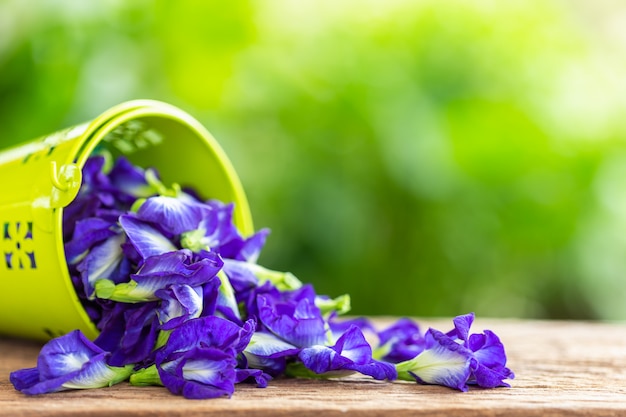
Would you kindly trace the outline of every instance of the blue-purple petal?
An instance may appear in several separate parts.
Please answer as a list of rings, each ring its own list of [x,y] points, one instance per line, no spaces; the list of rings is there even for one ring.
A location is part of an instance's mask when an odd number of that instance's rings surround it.
[[[65,335],[52,340],[43,347],[39,355],[36,368],[28,368],[11,373],[10,378],[15,388],[28,395],[34,395],[61,391],[69,389],[78,389],[103,387],[127,378],[131,373],[131,368],[111,368],[106,365],[105,360],[107,353],[88,340],[83,334],[76,330]]]
[[[236,378],[235,369],[237,362],[234,356],[219,349],[195,347],[185,352],[172,361],[157,363],[157,369],[162,382],[170,391],[190,399],[204,399],[222,397],[230,397],[234,391],[234,385]]]
[[[173,330],[167,343],[159,353],[159,357],[164,358],[171,354],[176,352],[189,350],[197,346],[209,346],[224,350],[228,349],[232,349],[238,353],[246,347],[239,344],[242,338],[248,340],[255,328],[248,325],[243,328],[227,320],[214,316],[209,316],[190,320],[183,323],[180,326]]]
[[[359,328],[355,326],[346,331],[337,341],[334,347],[334,349],[344,357],[350,359],[355,364],[366,364],[371,362],[372,358],[372,350],[370,345]]]
[[[165,289],[159,290],[154,294],[161,299],[160,306],[157,311],[158,316],[161,323],[161,329],[166,330],[170,330],[176,327],[183,322],[193,318],[199,317],[202,311],[203,303],[203,292],[201,286],[193,287],[186,284],[174,284]]]
[[[507,367],[500,367],[492,368],[485,366],[475,359],[472,359],[471,365],[472,375],[468,382],[475,384],[483,388],[510,387],[510,384],[503,381],[506,379],[513,379],[514,375]]]
[[[191,204],[175,197],[163,196],[155,196],[147,199],[139,208],[136,215],[143,220],[152,223],[160,225],[166,231],[173,235],[178,235],[188,231],[197,229],[205,214],[208,210],[199,204]]]
[[[103,349],[112,353],[108,359],[107,363],[112,366],[123,366],[128,364],[141,362],[150,357],[156,342],[159,327],[159,323],[156,311],[157,303],[150,303],[132,304],[118,303],[112,312],[104,323],[100,334],[93,342]]]
[[[53,339],[44,345],[39,354],[37,365],[43,379],[49,379],[58,377],[81,369],[83,365],[95,357],[105,353],[105,352],[89,340],[80,331],[73,331],[63,336]]]
[[[235,383],[240,383],[249,380],[253,379],[257,384],[257,388],[263,388],[267,387],[268,383],[273,377],[259,369],[236,369],[236,376]]]
[[[77,262],[89,250],[95,245],[117,234],[113,229],[114,223],[98,218],[86,218],[76,222],[72,239],[65,244],[65,253],[68,263],[72,264]]]
[[[16,390],[21,391],[26,390],[40,382],[40,373],[37,367],[31,368],[26,368],[15,371],[10,373],[10,381],[13,385]]]
[[[397,363],[402,362],[413,358],[423,351],[425,346],[425,340],[417,324],[408,318],[401,318],[390,326],[382,331],[378,333],[380,347],[386,353],[380,358],[388,362]]]
[[[284,340],[298,347],[305,347],[324,344],[325,340],[325,323],[318,308],[308,299],[283,301],[268,294],[267,295],[257,295],[257,302],[259,310],[259,318],[267,329]]]
[[[142,266],[136,274],[132,274],[131,277],[137,284],[137,288],[140,288],[142,292],[154,294],[159,290],[164,289],[171,285],[180,284],[186,284],[194,287],[203,285],[214,279],[217,273],[223,267],[223,261],[216,253],[207,253],[201,258],[195,258],[190,251],[185,249],[153,256],[147,258]]]
[[[238,236],[234,236],[228,241],[220,246],[219,249],[220,254],[226,258],[234,259],[240,261],[256,263],[263,247],[270,232],[269,229],[261,229],[247,239]]]
[[[125,266],[122,249],[121,245],[125,242],[125,236],[122,234],[118,234],[93,247],[81,262],[77,265],[77,269],[81,274],[83,286],[86,296],[90,299],[93,295],[95,282],[100,279],[109,279],[115,282],[125,279],[125,270],[120,270],[120,268]]]
[[[139,219],[133,215],[123,215],[118,219],[121,225],[133,246],[143,259],[153,256],[158,255],[177,250],[177,247],[159,230],[150,224]]]
[[[372,351],[359,328],[354,326],[341,336],[333,347],[318,345],[302,349],[298,357],[305,367],[316,373],[321,374],[334,373],[338,371],[352,371],[367,375],[379,380],[393,380],[397,378],[397,373],[395,367],[391,364],[384,362],[377,361],[372,358]]]
[[[108,176],[111,183],[112,189],[121,194],[125,194],[132,198],[148,197],[154,193],[154,189],[150,186],[146,180],[146,174],[144,170],[132,164],[125,157],[121,156],[117,158],[113,168],[109,171]],[[123,195],[117,197],[126,200]]]
[[[466,348],[441,332],[430,328],[425,335],[426,343],[426,348],[420,355],[408,362],[414,362],[414,366],[409,372],[414,376],[417,381],[422,383],[443,385],[463,391],[468,391],[467,382],[470,376],[470,365],[472,357],[472,353]]]
[[[453,319],[454,328],[455,329],[448,333],[449,336],[455,336],[459,339],[465,342],[467,341],[469,334],[470,328],[473,323],[475,317],[473,312],[467,314],[458,316]]]

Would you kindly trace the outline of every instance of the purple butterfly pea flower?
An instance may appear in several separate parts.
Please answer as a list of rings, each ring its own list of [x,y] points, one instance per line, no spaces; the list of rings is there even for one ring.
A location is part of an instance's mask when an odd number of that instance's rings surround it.
[[[63,233],[64,241],[69,241],[74,231],[74,226],[78,220],[93,217],[97,209],[103,206],[112,207],[115,203],[113,196],[102,190],[110,187],[110,183],[108,177],[104,174],[103,170],[106,160],[104,156],[94,156],[87,160],[82,170],[82,184],[78,194],[71,204],[64,208],[63,214],[64,222]]]
[[[37,367],[18,370],[10,374],[10,380],[16,389],[28,395],[34,395],[74,389],[83,389],[109,386],[127,379],[132,372],[132,365],[124,367],[112,367],[107,365],[106,360],[108,353],[89,341],[83,334],[77,330],[50,341],[40,351],[37,362]]]
[[[376,350],[381,360],[388,362],[395,363],[406,361],[413,358],[423,351],[425,347],[425,340],[417,324],[413,321],[407,318],[401,318],[390,326],[378,333],[379,345]]]
[[[268,292],[263,289],[266,283],[270,283],[268,289],[283,291],[295,290],[301,288],[303,284],[291,273],[271,270],[253,262],[224,258],[224,264],[223,271],[228,278],[236,294],[238,302],[246,301],[249,297],[252,291],[258,289],[257,294]]]
[[[183,249],[176,251],[148,257],[137,273],[130,275],[131,282],[114,285],[108,280],[102,279],[95,283],[97,297],[124,302],[134,302],[153,301],[158,299],[157,291],[176,284],[186,284],[194,287],[203,285],[216,277],[223,265],[223,261],[217,253],[203,251],[197,255],[188,250]]]
[[[156,352],[155,362],[162,382],[169,390],[176,394],[181,394],[187,398],[212,398],[224,396],[230,397],[234,391],[234,384],[243,377],[238,378],[236,368],[238,364],[237,355],[241,353],[250,341],[255,326],[253,321],[248,321],[241,327],[227,320],[213,316],[188,320],[172,331],[166,344]]]
[[[256,331],[252,336],[249,343],[243,352],[249,367],[254,368],[261,369],[274,376],[282,374],[285,370],[288,357],[294,357],[299,353],[301,349],[280,339],[271,333],[263,331]]]
[[[179,235],[185,232],[197,229],[199,225],[211,210],[205,207],[200,204],[192,203],[176,197],[166,196],[155,196],[147,199],[143,202],[137,211],[137,217],[144,221],[159,225],[163,230],[172,235]]]
[[[222,254],[223,247],[228,247],[229,253],[225,257],[234,257],[244,242],[233,222],[233,214],[234,204],[222,205],[206,205],[196,204],[193,206],[201,208],[200,213],[201,215],[194,227],[186,230],[181,236],[181,245],[194,251],[203,249],[216,251]]]
[[[397,372],[392,364],[378,361],[372,358],[372,349],[362,333],[358,327],[352,326],[339,338],[334,346],[328,346],[318,345],[302,349],[298,355],[305,367],[318,374],[324,374],[332,376],[355,372],[371,376],[378,380],[396,380]]]
[[[462,341],[463,345],[473,352],[473,357],[471,363],[472,374],[468,382],[484,388],[492,388],[502,386],[507,387],[511,386],[503,380],[506,379],[514,379],[514,374],[506,365],[507,360],[504,346],[497,335],[489,330],[485,330],[484,333],[476,334],[469,334],[470,328],[473,323],[475,317],[473,313],[468,314],[456,317],[453,321],[454,325],[454,329],[447,333],[447,335],[460,341]]]
[[[107,363],[112,366],[122,366],[127,364],[140,363],[150,358],[156,343],[159,327],[159,322],[157,314],[158,302],[136,304],[116,303],[112,310],[105,315],[105,319],[101,323],[101,332],[93,342],[101,348],[111,353]]]
[[[71,240],[65,243],[65,251],[66,259],[69,264],[75,264],[81,260],[89,251],[95,245],[119,233],[115,222],[111,222],[97,217],[93,217],[80,220],[76,222],[73,235]]]
[[[259,286],[259,280],[254,271],[254,264],[247,262],[232,259],[228,258],[224,258],[224,265],[223,270],[237,295],[243,296],[242,295]]]
[[[424,351],[411,360],[397,364],[396,368],[402,379],[413,379],[420,383],[443,385],[463,391],[468,391],[467,382],[471,374],[471,366],[472,352],[468,349],[440,331],[430,328],[425,335],[425,347]]]
[[[412,359],[395,365],[402,379],[414,379],[418,382],[422,383],[443,385],[463,391],[468,391],[468,384],[476,384],[485,388],[493,388],[499,386],[510,386],[502,380],[509,378],[514,378],[514,374],[506,367],[506,357],[503,346],[498,337],[492,331],[486,331],[482,334],[468,334],[475,315],[471,313],[466,315],[458,316],[453,320],[455,328],[446,334],[434,329],[429,329],[425,335],[425,346],[424,351]]]
[[[231,239],[219,246],[219,253],[225,258],[252,263],[256,263],[263,247],[270,232],[269,229],[261,229],[248,238],[244,238],[239,235],[231,236]]]
[[[193,287],[186,284],[175,284],[155,292],[156,296],[162,300],[157,311],[162,330],[170,330],[190,319],[200,317],[203,307],[203,287],[199,286]],[[210,280],[212,286],[217,292],[217,280]]]
[[[171,241],[171,237],[166,236],[162,230],[156,225],[142,220],[134,214],[127,214],[119,217],[120,224],[137,254],[139,254],[142,260],[146,259],[153,256],[160,255],[178,250],[177,246]]]
[[[146,198],[155,194],[156,190],[146,179],[147,174],[157,178],[157,173],[150,169],[145,170],[132,164],[126,157],[120,155],[116,160],[114,165],[108,174],[111,190],[119,201],[125,202],[130,207],[137,198]]]
[[[84,195],[93,194],[97,194],[100,190],[110,188],[110,180],[105,173],[105,167],[107,164],[107,157],[103,154],[99,154],[88,158],[82,170],[82,184],[80,192]]]
[[[92,247],[90,251],[76,267],[81,277],[84,291],[88,299],[93,299],[95,290],[95,285],[99,280],[106,279],[114,283],[121,282],[128,279],[130,272],[130,265],[127,259],[123,256],[122,245],[125,241],[126,237],[123,233],[119,233]]]
[[[189,399],[204,399],[222,397],[229,397],[233,394],[236,375],[237,360],[234,355],[216,348],[203,348],[195,347],[188,351],[177,353],[156,366],[161,380],[165,387],[175,394],[181,395]]]
[[[235,383],[239,383],[251,380],[252,378],[256,383],[258,388],[263,388],[267,387],[268,383],[272,378],[272,376],[260,369],[256,369],[246,368],[247,369],[236,368],[235,370],[236,374],[235,379]]]
[[[320,310],[315,304],[315,293],[311,285],[306,285],[301,288],[293,291],[278,292],[275,288],[266,293],[260,294],[256,296],[259,321],[271,332],[282,339],[298,347],[306,347],[325,344],[326,334],[325,321],[322,316]]]

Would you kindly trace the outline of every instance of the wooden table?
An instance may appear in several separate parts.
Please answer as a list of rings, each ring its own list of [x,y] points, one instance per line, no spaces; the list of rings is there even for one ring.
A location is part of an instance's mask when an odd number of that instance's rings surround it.
[[[472,331],[491,329],[501,337],[507,349],[509,364],[516,374],[511,387],[489,390],[471,389],[466,394],[437,386],[424,386],[406,382],[379,382],[363,378],[350,378],[338,381],[282,379],[272,381],[266,389],[240,384],[231,399],[203,400],[188,400],[170,394],[164,387],[132,387],[125,383],[109,388],[68,392],[28,397],[14,390],[9,381],[9,372],[20,368],[34,366],[41,345],[33,342],[0,338],[0,416],[56,416],[60,415],[97,416],[237,416],[259,415],[264,416],[417,416],[421,415],[442,416],[626,416],[626,324],[505,320],[485,320],[477,318]],[[420,324],[446,331],[451,327],[450,321],[420,320]],[[381,318],[377,324],[387,324]]]

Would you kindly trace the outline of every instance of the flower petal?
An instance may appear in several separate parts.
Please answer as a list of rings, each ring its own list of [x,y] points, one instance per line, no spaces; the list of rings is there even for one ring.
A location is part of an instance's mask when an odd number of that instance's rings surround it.
[[[496,334],[489,330],[485,330],[483,334],[472,334],[468,340],[468,348],[473,351],[476,358],[480,363],[488,367],[501,367],[505,366],[507,360],[504,346]]]
[[[121,215],[119,221],[133,246],[144,260],[152,256],[160,255],[169,252],[176,251],[177,247],[161,232],[147,222],[142,221],[133,215]]]
[[[475,359],[472,359],[472,377],[469,382],[474,383],[483,388],[510,387],[510,385],[502,380],[506,379],[513,379],[514,375],[507,367],[490,368],[483,365]]]
[[[181,323],[190,319],[199,317],[202,311],[203,305],[203,297],[202,287],[193,287],[186,284],[174,284],[163,290],[159,290],[154,294],[162,300],[157,312],[162,330],[170,330],[176,327]]]
[[[185,232],[197,229],[205,214],[208,210],[200,205],[187,202],[175,197],[163,196],[157,196],[146,199],[137,211],[137,216],[145,221],[160,225],[166,231],[174,235],[178,235]]]
[[[144,170],[130,163],[123,155],[117,158],[113,167],[108,174],[109,179],[114,190],[124,193],[135,198],[145,198],[155,194],[154,188],[147,183],[145,174],[146,175]]]
[[[236,378],[235,368],[237,364],[235,357],[221,350],[214,348],[195,348],[186,352],[175,361],[156,364],[162,383],[172,392],[190,399],[204,399],[222,397],[230,397],[234,391],[234,385]]]
[[[21,391],[28,389],[33,386],[40,382],[40,374],[38,368],[34,367],[35,368],[27,368],[18,370],[10,373],[10,382],[12,383],[16,390]]]
[[[66,389],[89,389],[110,386],[125,380],[131,375],[133,366],[132,364],[124,367],[113,367],[107,366],[103,356],[100,360],[94,360],[89,362],[76,376],[65,382],[62,386]]]
[[[118,368],[111,368],[106,365],[105,360],[107,353],[91,342],[81,333],[77,330],[50,341],[42,348],[38,357],[37,368],[30,368],[12,373],[10,378],[16,389],[26,394],[33,395],[72,389],[94,388],[111,385],[127,378],[132,371],[132,367]]]
[[[356,364],[366,364],[372,361],[372,351],[371,347],[358,327],[353,326],[339,338],[333,349],[344,357],[349,359]]]
[[[120,273],[119,268],[123,260],[123,255],[121,246],[125,239],[123,233],[115,236],[111,237],[100,244],[92,248],[88,255],[78,264],[77,270],[80,271],[85,293],[88,298],[93,298],[94,288],[95,282],[101,279],[109,279],[117,281],[123,278],[124,272]]]
[[[245,353],[249,353],[261,357],[268,357],[272,358],[289,355],[296,354],[300,349],[295,346],[284,341],[272,334],[267,332],[255,332],[251,337],[250,341],[244,351]]]
[[[475,317],[473,312],[467,314],[458,316],[453,319],[453,322],[455,329],[447,334],[451,336],[455,336],[459,339],[465,342],[468,340],[469,332],[470,328],[473,323]]]
[[[323,345],[316,345],[307,348],[303,348],[298,355],[298,357],[305,367],[318,374],[322,374],[337,370],[343,369],[343,366],[351,362],[346,358],[342,358],[335,350]]]
[[[319,310],[311,300],[305,298],[301,300],[290,300],[284,301],[270,294],[257,295],[257,302],[259,310],[259,318],[262,322],[270,331],[284,340],[298,347],[307,347],[317,345],[323,345],[326,339],[325,328],[325,323]]]
[[[123,302],[131,303],[158,300],[156,292],[172,285],[185,284],[196,287],[215,279],[223,264],[218,254],[211,252],[203,252],[197,256],[193,255],[189,250],[184,249],[148,257],[136,274],[131,275],[131,281],[115,285],[107,280],[100,280],[95,284],[96,296],[100,298]]]
[[[413,358],[423,351],[425,346],[425,342],[424,337],[420,331],[419,326],[411,320],[407,318],[402,318],[378,334],[379,338],[379,347],[376,352],[380,352],[380,356],[383,360],[394,363],[406,361]]]
[[[72,240],[65,243],[65,252],[68,263],[72,264],[77,262],[95,245],[117,234],[112,228],[114,223],[98,218],[86,218],[76,222],[73,235]]]
[[[156,313],[157,303],[130,304],[118,303],[108,315],[99,334],[94,343],[103,349],[108,351],[112,354],[106,363],[113,366],[123,366],[128,364],[141,362],[150,356],[156,342],[159,324]]]
[[[425,350],[412,360],[397,365],[398,371],[407,370],[418,382],[430,384],[437,384],[446,386],[464,391],[468,391],[467,382],[470,376],[470,363],[472,356],[470,351],[443,333],[433,329],[429,329],[425,336],[427,346]],[[405,365],[410,363],[410,367]]]
[[[262,388],[267,387],[268,383],[272,378],[271,375],[268,374],[259,369],[236,369],[236,383],[240,383],[252,378],[256,381],[257,387]]]
[[[233,349],[238,353],[246,347],[240,345],[241,339],[248,340],[255,327],[246,326],[242,327],[225,319],[214,316],[209,316],[190,320],[183,323],[178,327],[172,331],[167,344],[158,352],[158,358],[163,362],[168,356],[177,352],[186,351],[198,346],[214,347],[221,350]]]
[[[302,349],[298,356],[306,368],[318,374],[334,374],[338,371],[352,371],[371,376],[378,380],[382,380],[386,379],[393,380],[397,378],[397,372],[392,364],[377,361],[372,358],[372,351],[361,331],[358,327],[353,326],[339,338],[335,346],[330,347],[318,345]]]
[[[43,379],[50,379],[76,371],[80,370],[83,366],[93,358],[106,352],[90,341],[80,332],[76,330],[62,336],[51,340],[43,346],[38,357],[38,368]]]
[[[219,249],[220,253],[226,258],[253,263],[257,261],[261,251],[265,244],[267,237],[270,233],[269,229],[261,229],[247,239],[245,239],[238,237],[233,238],[226,243],[221,245]]]

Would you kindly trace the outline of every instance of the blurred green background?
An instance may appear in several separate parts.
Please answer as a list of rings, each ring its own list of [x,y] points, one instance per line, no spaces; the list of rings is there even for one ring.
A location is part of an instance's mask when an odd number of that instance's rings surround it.
[[[217,138],[233,161],[248,194],[256,226],[273,229],[259,263],[272,268],[291,271],[326,295],[352,294],[353,314],[448,316],[474,311],[481,316],[626,320],[626,14],[619,1],[376,1],[372,0],[228,1],[44,1],[0,0],[0,144],[5,147],[91,119],[112,105],[134,98],[154,98],[175,104],[199,119]]]

